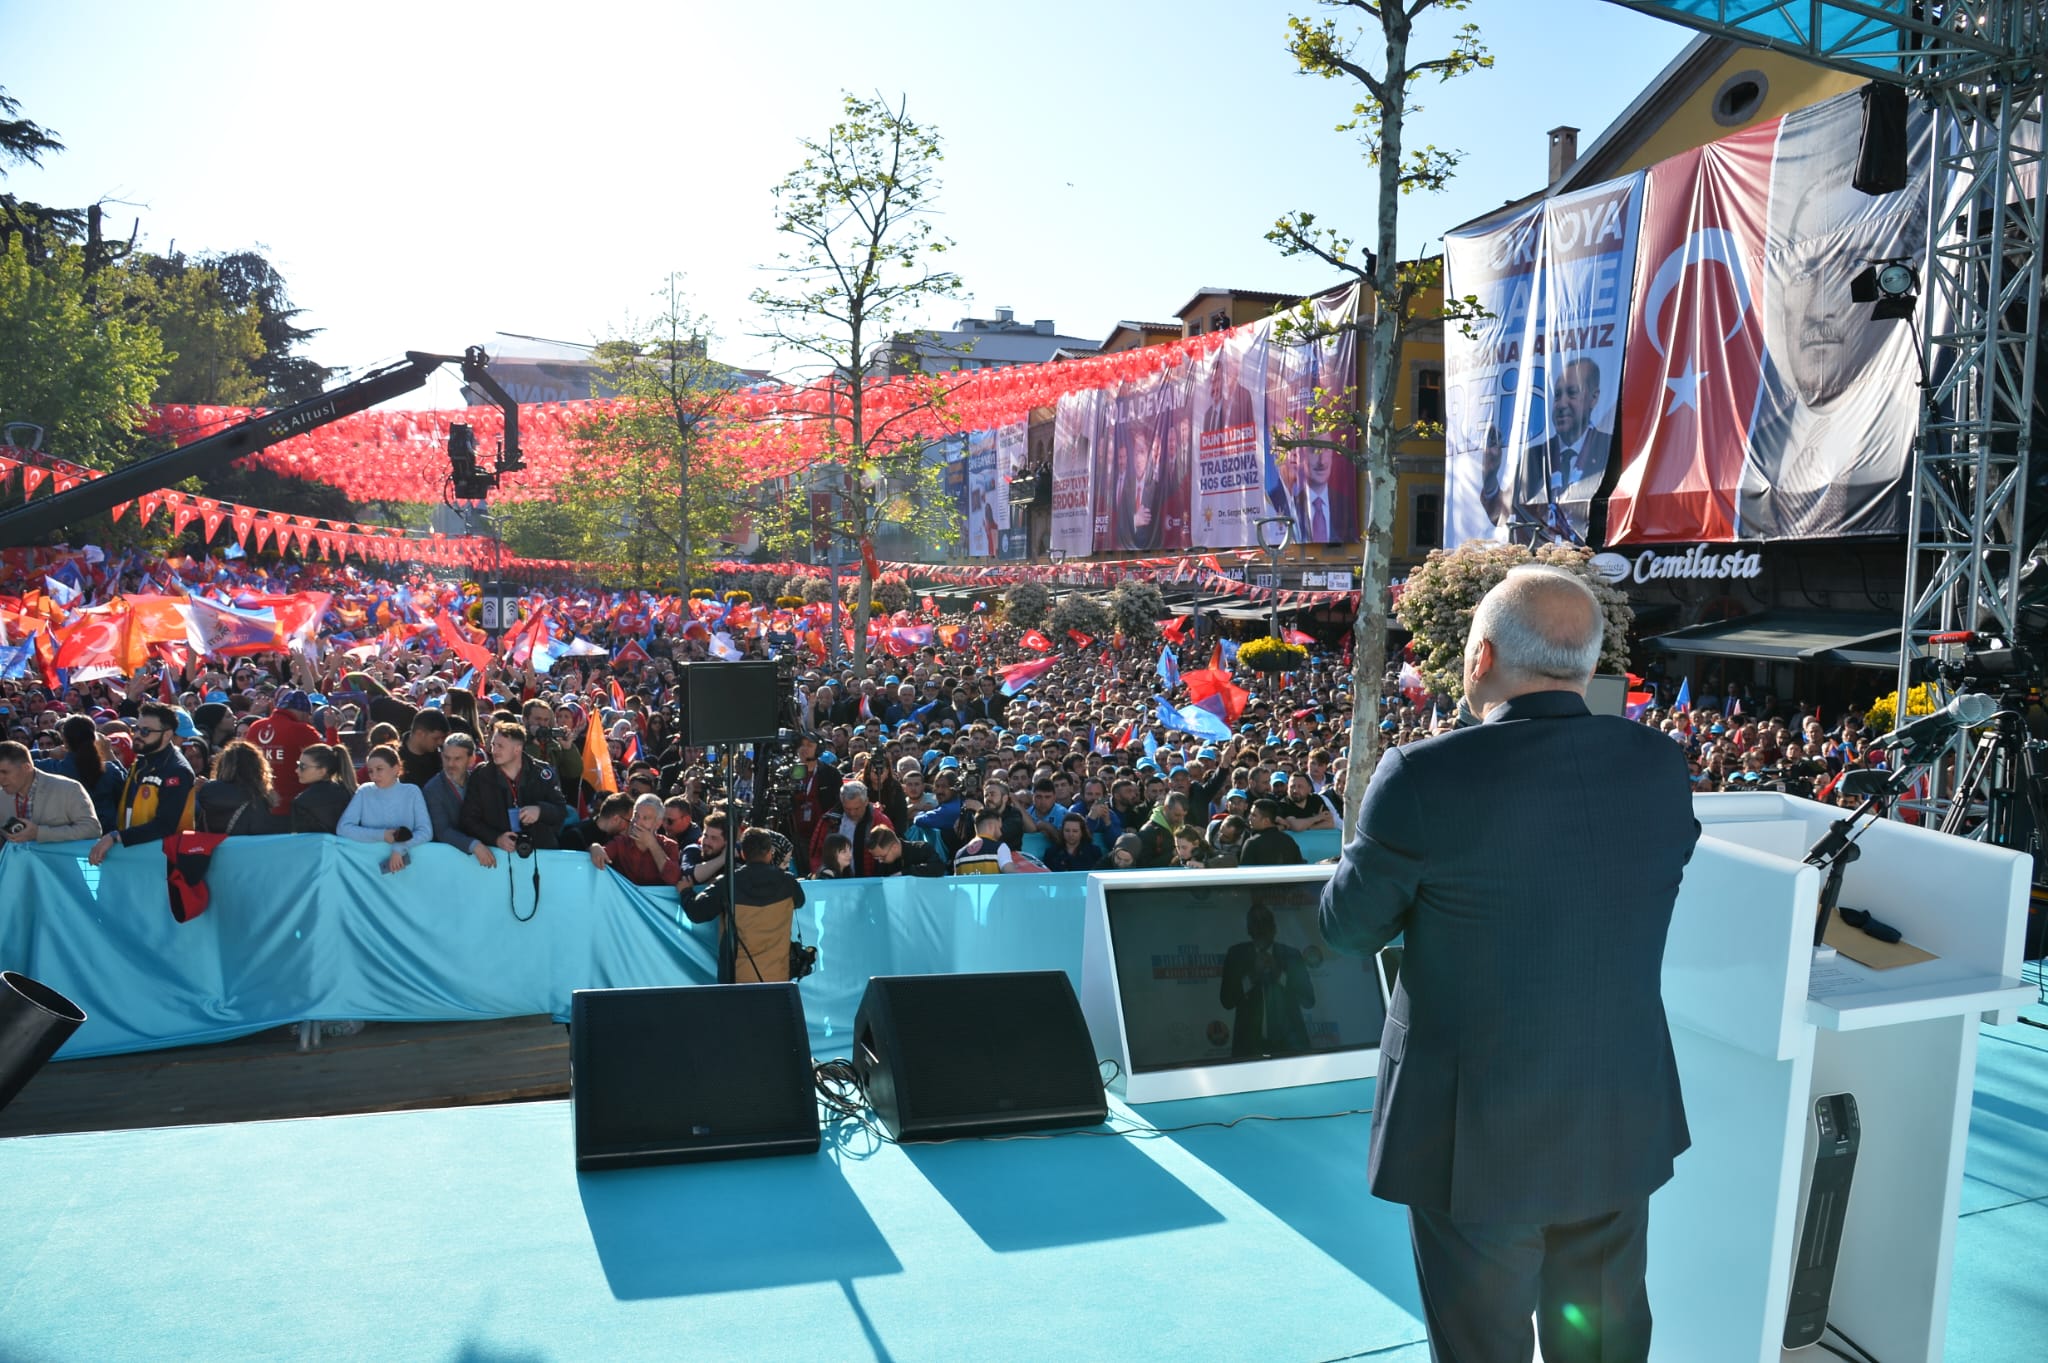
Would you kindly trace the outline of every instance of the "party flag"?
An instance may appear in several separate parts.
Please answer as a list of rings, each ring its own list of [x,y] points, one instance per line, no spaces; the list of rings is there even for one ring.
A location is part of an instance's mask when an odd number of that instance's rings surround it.
[[[583,764],[586,776],[597,791],[607,793],[617,792],[619,787],[611,765],[608,745],[605,740],[602,724],[594,714],[587,727],[584,743]]]
[[[998,674],[1003,678],[1002,691],[1007,696],[1014,696],[1049,672],[1057,664],[1055,659],[1048,658],[1018,663],[999,669]]]

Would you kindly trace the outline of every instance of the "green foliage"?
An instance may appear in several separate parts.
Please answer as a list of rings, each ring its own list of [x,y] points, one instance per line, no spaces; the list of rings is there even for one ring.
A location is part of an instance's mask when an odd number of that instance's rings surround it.
[[[828,604],[832,599],[832,592],[829,577],[822,576],[806,577],[797,580],[801,585],[796,589],[806,604]]]
[[[941,262],[952,243],[935,228],[942,146],[937,131],[908,117],[907,102],[843,95],[840,119],[820,138],[801,141],[803,159],[775,189],[776,227],[786,244],[773,268],[775,280],[750,296],[763,318],[762,336],[817,370],[824,394],[809,415],[776,419],[811,423],[801,447],[815,451],[790,469],[786,495],[770,497],[757,524],[765,543],[788,550],[813,534],[806,490],[833,490],[832,529],[852,544],[873,540],[884,525],[899,526],[918,542],[944,546],[958,540],[958,511],[943,494],[943,469],[927,456],[931,441],[914,430],[932,413],[947,414],[947,380],[913,376],[923,393],[885,416],[869,410],[864,391],[870,352],[931,304],[959,297],[962,280]],[[865,619],[857,617],[855,668],[864,668]],[[859,570],[864,596],[869,574],[863,562]],[[773,430],[762,432],[763,444],[775,444]]]
[[[0,407],[0,421],[30,421],[44,429],[43,448],[56,456],[93,467],[110,468],[128,459],[140,413],[169,366],[156,330],[115,313],[100,313],[88,301],[81,249],[67,246],[56,250],[40,265],[31,262],[25,244],[15,239],[0,254]]]
[[[1591,550],[1557,543],[1532,550],[1522,546],[1475,541],[1454,550],[1435,550],[1411,573],[1395,610],[1399,621],[1412,635],[1417,668],[1432,691],[1455,699],[1463,696],[1463,656],[1473,614],[1481,598],[1514,567],[1533,562],[1562,567],[1584,579],[1602,605],[1605,632],[1597,671],[1625,673],[1628,659],[1627,636],[1634,614],[1625,593],[1605,580],[1591,565]]]
[[[1110,596],[1109,608],[1116,625],[1131,642],[1144,642],[1156,634],[1159,620],[1166,616],[1167,609],[1162,590],[1154,583],[1133,578],[1125,578],[1117,583]]]
[[[251,406],[260,404],[266,396],[266,385],[255,371],[266,352],[257,308],[228,302],[215,271],[189,264],[181,254],[168,257],[142,256],[130,259],[120,271],[126,283],[119,303],[130,319],[158,330],[170,366],[153,395],[154,402]]]
[[[735,378],[732,370],[708,358],[707,328],[685,303],[679,275],[671,275],[655,296],[658,308],[652,317],[633,322],[597,348],[598,374],[621,398],[590,418],[578,432],[588,463],[556,486],[554,501],[567,515],[532,513],[517,519],[554,526],[566,551],[552,556],[622,563],[623,578],[637,584],[680,581],[685,587],[723,547],[718,538],[732,531],[736,511],[752,498],[753,484],[735,457],[706,437]]]
[[[1036,627],[1044,621],[1051,599],[1051,593],[1044,584],[1033,581],[1022,581],[1010,587],[1004,597],[1006,623],[1024,629]]]
[[[1075,592],[1066,592],[1060,597],[1049,612],[1046,625],[1053,632],[1056,642],[1070,629],[1100,640],[1106,639],[1117,625],[1111,608],[1096,596]]]
[[[1238,653],[1238,661],[1252,670],[1268,674],[1292,671],[1306,665],[1309,656],[1304,648],[1281,639],[1270,637],[1261,637],[1250,640],[1241,646]]]

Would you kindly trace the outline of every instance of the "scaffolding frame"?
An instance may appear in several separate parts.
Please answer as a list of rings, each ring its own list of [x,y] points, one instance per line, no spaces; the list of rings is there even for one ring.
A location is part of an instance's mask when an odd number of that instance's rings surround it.
[[[1608,0],[1613,4],[1743,44],[1784,52],[1816,65],[1900,86],[1932,105],[1936,122],[1921,302],[1915,313],[1923,364],[1923,397],[1912,465],[1898,679],[1901,712],[1916,676],[1934,682],[1938,700],[1947,698],[1940,680],[1922,677],[1932,635],[1968,631],[2013,640],[2017,616],[2029,470],[2048,205],[2048,161],[2044,161],[2043,101],[2048,89],[2048,7],[2039,0]],[[1932,764],[1926,800],[1900,803],[1943,814],[1969,735],[1958,734],[1952,759]]]

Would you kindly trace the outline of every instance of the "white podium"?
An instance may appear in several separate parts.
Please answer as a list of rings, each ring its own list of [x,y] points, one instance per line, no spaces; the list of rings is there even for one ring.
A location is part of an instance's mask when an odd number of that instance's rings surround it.
[[[1651,1205],[1649,1272],[1656,1363],[1722,1363],[1833,1358],[1817,1348],[1781,1349],[1797,1236],[1807,1117],[1815,1095],[1850,1091],[1860,1110],[1862,1135],[1828,1318],[1886,1363],[1932,1363],[1942,1357],[1979,1020],[2010,1022],[2035,993],[2019,980],[2031,861],[2026,855],[1883,820],[1861,833],[1862,857],[1847,868],[1840,903],[1870,911],[1938,959],[1879,971],[1839,956],[1816,973],[1811,942],[1823,875],[1800,858],[1844,811],[1781,794],[1696,796],[1703,833],[1677,900],[1662,983],[1694,1143]]]

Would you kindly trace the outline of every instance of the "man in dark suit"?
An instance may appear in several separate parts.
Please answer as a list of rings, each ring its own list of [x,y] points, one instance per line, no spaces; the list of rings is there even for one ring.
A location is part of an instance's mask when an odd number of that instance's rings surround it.
[[[1602,613],[1586,584],[1560,568],[1517,567],[1476,609],[1464,658],[1465,695],[1484,721],[1385,754],[1362,801],[1357,828],[1322,898],[1322,932],[1334,948],[1367,955],[1404,932],[1406,951],[1385,1027],[1368,1159],[1373,1193],[1407,1205],[1433,1356],[1440,1363],[1528,1363],[1534,1311],[1546,1362],[1645,1360],[1651,1331],[1644,1279],[1648,1200],[1690,1141],[1659,986],[1666,934],[1682,874],[1698,835],[1683,751],[1650,728],[1589,713],[1582,696],[1600,652]]]
[[[1586,541],[1588,506],[1604,478],[1610,457],[1611,435],[1590,424],[1600,401],[1601,377],[1598,365],[1589,357],[1580,356],[1566,361],[1553,391],[1549,412],[1553,436],[1531,452],[1524,468],[1523,501],[1529,515],[1540,522],[1552,537],[1580,544]]]

